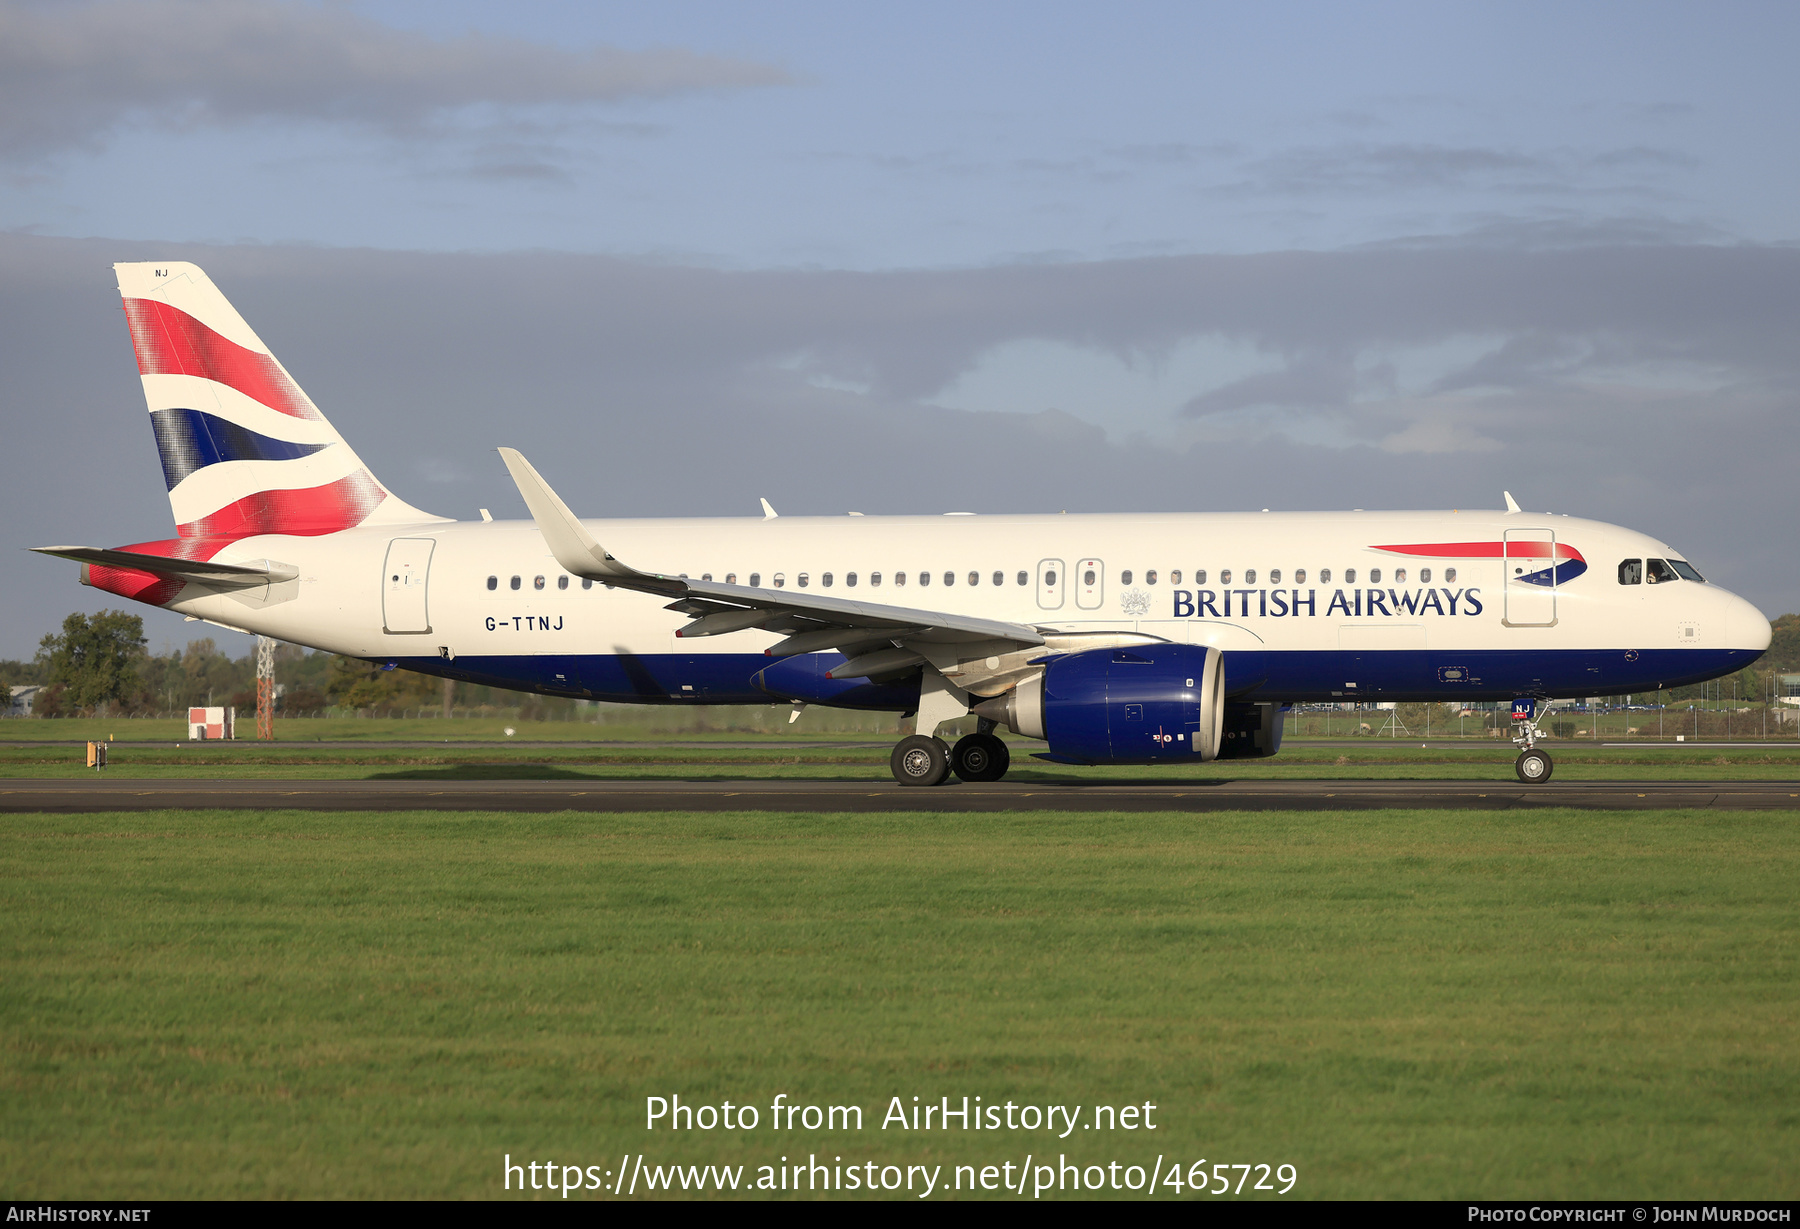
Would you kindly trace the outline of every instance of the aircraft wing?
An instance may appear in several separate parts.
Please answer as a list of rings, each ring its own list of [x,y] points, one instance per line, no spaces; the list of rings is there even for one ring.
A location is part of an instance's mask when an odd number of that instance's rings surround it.
[[[794,590],[754,588],[641,571],[619,561],[599,544],[519,451],[503,447],[499,451],[555,559],[569,573],[617,587],[675,598],[668,608],[693,617],[676,635],[683,637],[706,636],[753,628],[787,633],[786,638],[765,652],[776,657],[836,648],[851,659],[831,672],[833,677],[863,677],[904,671],[926,660],[941,670],[972,659],[1006,655],[1045,645],[1044,631],[1024,624],[819,595]]]
[[[249,585],[296,579],[298,569],[282,564],[231,564],[183,559],[137,552],[80,546],[52,546],[29,549],[37,552],[86,564],[135,569],[156,574],[209,583]]]

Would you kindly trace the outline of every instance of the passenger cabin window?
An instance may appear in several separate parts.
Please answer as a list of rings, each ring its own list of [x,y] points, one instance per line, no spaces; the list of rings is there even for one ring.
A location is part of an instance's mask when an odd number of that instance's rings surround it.
[[[1232,582],[1232,573],[1230,569],[1223,569],[1220,573],[1220,585],[1230,585]]]
[[[1319,583],[1323,584],[1327,584],[1331,583],[1332,577],[1331,569],[1327,568],[1322,568],[1319,573]]]
[[[894,583],[898,586],[905,586],[907,582],[907,573],[903,571],[894,573]]]
[[[946,586],[953,586],[955,582],[955,573],[948,571],[944,573],[943,581]]]
[[[1084,572],[1083,585],[1091,587],[1096,583],[1096,572],[1092,569],[1088,569]]]
[[[799,573],[797,577],[798,587],[803,589],[809,587],[810,581],[810,575],[807,573]]]
[[[997,587],[1003,586],[1004,582],[1004,573],[1000,571],[995,571],[992,575],[992,584]]]
[[[1158,572],[1154,569],[1150,569],[1145,572],[1144,580],[1146,585],[1153,586],[1157,584],[1158,578]]]
[[[919,584],[922,586],[929,586],[930,582],[930,573],[922,571],[919,575]]]
[[[1208,574],[1205,569],[1196,569],[1194,573],[1194,583],[1197,585],[1206,585]]]
[[[1053,588],[1057,582],[1057,573],[1053,570],[1047,570],[1044,575],[1044,583],[1047,588]]]
[[[968,575],[967,580],[968,584],[973,587],[979,585],[979,573],[975,571],[971,571]]]
[[[734,585],[737,583],[737,578],[736,573],[727,573],[725,577],[724,583]]]
[[[1294,573],[1294,584],[1305,584],[1307,575],[1305,569],[1296,569]]]
[[[1445,569],[1444,578],[1447,583],[1455,583],[1457,579],[1457,569],[1454,567],[1449,567]]]
[[[534,577],[533,586],[534,590],[542,591],[545,587],[546,579],[543,575],[538,575]]]
[[[833,586],[833,573],[827,572],[821,576],[822,587],[828,588]]]
[[[1432,569],[1428,567],[1420,568],[1419,578],[1421,583],[1428,584],[1432,581]]]
[[[702,573],[701,579],[706,582],[710,582],[714,579],[711,573]]]
[[[1278,569],[1272,569],[1269,574],[1269,583],[1272,585],[1281,585],[1282,572]]]
[[[493,591],[497,590],[498,584],[498,580],[497,576],[491,575],[487,578],[486,587],[489,591]]]
[[[1683,579],[1703,583],[1703,577],[1686,561],[1671,558],[1668,563]]]
[[[773,586],[778,589],[785,588],[785,574],[779,573],[773,575],[772,580]]]
[[[1643,561],[1639,559],[1625,559],[1618,566],[1618,584],[1623,585],[1637,585],[1643,582]]]
[[[1028,585],[1029,575],[1027,571],[1022,570],[1017,573],[1017,585],[1022,586]]]
[[[1250,585],[1256,584],[1256,580],[1257,574],[1255,569],[1247,569],[1245,572],[1245,584]]]
[[[869,582],[871,586],[878,587],[882,584],[882,573],[878,572],[874,572],[870,574]]]
[[[1380,568],[1370,569],[1370,584],[1380,584],[1382,577],[1382,573]]]
[[[845,581],[847,587],[856,587],[858,580],[858,574],[854,572],[846,573]]]
[[[1344,576],[1344,583],[1349,584],[1356,584],[1356,568],[1345,569]]]
[[[760,573],[750,573],[748,580],[748,585],[753,588],[761,586],[761,577]]]
[[[591,590],[594,582],[589,578],[583,578],[582,583],[582,588],[585,590]]]
[[[1133,571],[1129,569],[1124,569],[1120,575],[1120,584],[1128,585],[1132,583]],[[1087,583],[1092,584],[1091,578]]]
[[[1182,573],[1180,569],[1175,569],[1170,572],[1170,582],[1174,585],[1179,585],[1182,581]]]
[[[522,580],[520,576],[515,575],[510,578],[509,586],[511,590],[516,591],[520,590],[522,586]]]
[[[1403,568],[1395,569],[1394,577],[1395,583],[1405,584],[1407,580],[1407,571]]]
[[[1647,579],[1649,583],[1664,583],[1677,580],[1679,576],[1666,560],[1651,558],[1646,561],[1648,575]]]
[[[566,574],[558,577],[557,586],[558,590],[566,590],[569,586],[569,578]]]

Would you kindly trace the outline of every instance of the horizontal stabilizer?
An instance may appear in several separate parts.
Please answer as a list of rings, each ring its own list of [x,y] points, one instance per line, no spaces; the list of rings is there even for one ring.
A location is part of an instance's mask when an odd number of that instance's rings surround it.
[[[31,549],[37,552],[86,564],[132,569],[189,580],[228,585],[249,585],[292,580],[298,577],[298,570],[290,565],[266,562],[255,564],[232,564],[182,559],[136,552],[79,546],[54,546]]]

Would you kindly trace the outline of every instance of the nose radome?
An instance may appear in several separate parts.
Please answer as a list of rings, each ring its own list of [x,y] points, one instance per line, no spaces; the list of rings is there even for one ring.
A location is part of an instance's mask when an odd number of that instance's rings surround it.
[[[1769,621],[1758,608],[1743,598],[1726,593],[1725,630],[1730,647],[1762,652],[1769,647],[1772,639],[1772,628]]]

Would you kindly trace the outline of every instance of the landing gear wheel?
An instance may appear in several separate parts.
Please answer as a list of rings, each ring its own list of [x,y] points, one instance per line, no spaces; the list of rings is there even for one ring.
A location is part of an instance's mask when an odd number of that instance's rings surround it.
[[[1549,781],[1553,771],[1553,762],[1551,756],[1542,750],[1528,749],[1520,754],[1515,765],[1516,772],[1521,782],[1529,784],[1540,784]]]
[[[903,739],[895,746],[890,758],[891,771],[901,786],[935,786],[944,782],[950,774],[949,752],[945,743],[934,737],[915,735]]]
[[[1004,775],[1010,764],[1010,752],[1005,742],[992,734],[976,733],[964,737],[956,743],[950,754],[951,768],[959,778],[968,782],[997,781]]]

